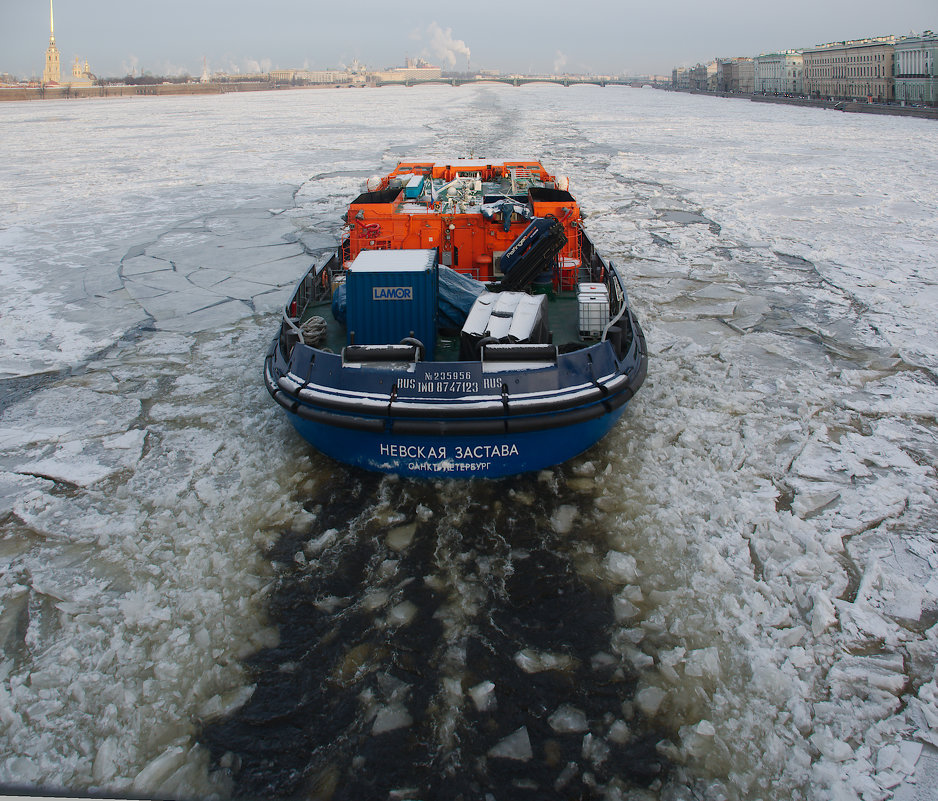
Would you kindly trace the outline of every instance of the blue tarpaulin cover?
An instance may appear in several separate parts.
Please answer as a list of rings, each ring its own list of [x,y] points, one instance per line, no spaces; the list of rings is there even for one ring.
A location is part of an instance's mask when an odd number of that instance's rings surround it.
[[[347,295],[345,283],[343,282],[334,289],[331,307],[332,313],[336,321],[343,325],[346,325],[347,315]]]
[[[477,297],[486,290],[485,284],[450,268],[441,265],[439,269],[438,294],[439,326],[443,328],[450,328],[461,329]]]

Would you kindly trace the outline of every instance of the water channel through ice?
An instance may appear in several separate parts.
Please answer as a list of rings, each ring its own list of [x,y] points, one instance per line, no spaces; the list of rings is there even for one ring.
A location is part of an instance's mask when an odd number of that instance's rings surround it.
[[[832,112],[626,88],[479,85],[1,104],[0,154],[0,786],[10,789],[175,798],[454,799],[938,799],[938,420],[938,197],[938,132],[933,121]],[[553,172],[568,175],[597,247],[622,265],[650,350],[649,378],[613,432],[585,455],[549,471],[498,482],[416,482],[349,471],[305,446],[264,392],[260,367],[284,300],[305,267],[335,245],[346,205],[366,178],[412,156],[447,157],[538,155]]]

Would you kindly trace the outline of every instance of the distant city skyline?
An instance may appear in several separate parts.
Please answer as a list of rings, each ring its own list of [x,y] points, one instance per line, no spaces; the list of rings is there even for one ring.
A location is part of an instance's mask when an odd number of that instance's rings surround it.
[[[509,3],[481,0],[459,6],[418,0],[400,4],[361,0],[352,13],[334,8],[316,8],[302,0],[271,0],[261,8],[212,0],[196,4],[174,0],[138,6],[111,0],[56,0],[56,39],[64,64],[87,59],[96,76],[113,77],[141,71],[165,75],[201,75],[204,60],[211,72],[244,73],[292,68],[320,69],[343,67],[356,60],[375,69],[402,64],[405,56],[425,58],[447,70],[484,69],[523,73],[668,74],[675,64],[692,64],[718,57],[750,55],[847,39],[894,34],[900,36],[938,28],[935,0],[901,0],[869,7],[851,0],[789,0],[783,12],[744,0],[718,0],[705,4],[690,0],[676,0],[656,8],[629,0],[581,0],[576,5],[550,7],[528,0]],[[41,76],[49,32],[49,9],[47,0],[16,0],[5,5],[0,41],[0,70],[25,79]]]

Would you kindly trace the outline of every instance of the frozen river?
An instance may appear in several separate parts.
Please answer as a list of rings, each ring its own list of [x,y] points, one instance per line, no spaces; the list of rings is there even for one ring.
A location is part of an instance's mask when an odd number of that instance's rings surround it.
[[[196,798],[430,799],[590,798],[679,801],[733,799],[935,799],[938,734],[938,419],[938,196],[938,129],[933,121],[849,114],[623,88],[473,86],[0,104],[0,786]],[[588,453],[554,470],[502,482],[416,483],[354,472],[310,451],[262,388],[261,363],[287,293],[306,265],[335,244],[345,207],[366,178],[409,156],[539,155],[552,172],[569,175],[593,240],[622,266],[651,351],[648,380],[612,433]]]

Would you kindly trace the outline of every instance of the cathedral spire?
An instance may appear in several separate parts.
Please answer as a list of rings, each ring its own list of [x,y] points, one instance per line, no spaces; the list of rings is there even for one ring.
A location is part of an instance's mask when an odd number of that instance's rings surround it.
[[[60,55],[55,43],[54,32],[53,1],[50,0],[50,36],[49,45],[46,52],[43,80],[43,84],[58,84],[60,81]]]

